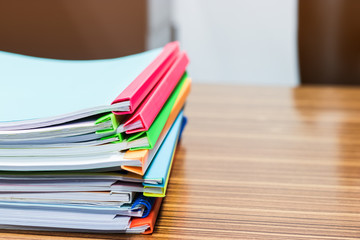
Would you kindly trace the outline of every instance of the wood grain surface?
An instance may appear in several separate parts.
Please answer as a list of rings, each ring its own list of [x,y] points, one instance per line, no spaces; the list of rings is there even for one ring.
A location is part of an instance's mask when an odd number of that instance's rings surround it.
[[[65,238],[80,239],[121,239],[125,238],[138,239],[229,239],[360,239],[360,88],[311,87],[287,88],[274,88],[197,85],[195,84],[186,107],[186,112],[189,122],[177,151],[167,194],[162,206],[154,234],[150,236],[143,236],[112,234],[93,234],[15,231],[0,231],[0,237],[7,239],[61,239]]]

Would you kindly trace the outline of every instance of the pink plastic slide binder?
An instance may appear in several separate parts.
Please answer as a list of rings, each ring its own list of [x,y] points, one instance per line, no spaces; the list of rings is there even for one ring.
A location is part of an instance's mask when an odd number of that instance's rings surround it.
[[[128,135],[136,132],[147,131],[153,122],[174,89],[184,73],[189,62],[186,52],[181,52],[178,56],[174,63],[162,79],[149,94],[144,101],[131,117],[131,118],[126,121],[124,125],[124,129]]]
[[[118,103],[124,101],[130,101],[130,110],[127,112],[113,112],[118,115],[130,114],[134,112],[144,99],[151,91],[158,82],[163,76],[173,63],[180,51],[179,44],[178,42],[171,42],[164,47],[163,50],[159,56],[127,87],[112,103],[113,104]]]

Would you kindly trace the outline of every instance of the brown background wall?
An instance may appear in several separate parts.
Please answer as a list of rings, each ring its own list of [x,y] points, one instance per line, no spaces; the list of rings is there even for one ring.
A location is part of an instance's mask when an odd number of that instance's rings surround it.
[[[0,0],[0,50],[19,53],[36,56],[64,59],[89,59],[117,57],[143,51],[145,50],[146,42],[147,20],[147,11],[146,0],[30,0]]]
[[[299,27],[298,33],[300,73],[301,83],[331,84],[360,84],[360,0],[299,0]]]

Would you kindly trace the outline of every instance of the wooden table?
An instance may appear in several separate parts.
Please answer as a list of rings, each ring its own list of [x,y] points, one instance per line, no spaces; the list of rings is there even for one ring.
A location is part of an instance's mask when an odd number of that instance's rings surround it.
[[[80,234],[2,231],[0,236],[9,239],[61,239],[65,236],[75,239],[93,238],[110,239],[135,238],[167,239],[171,238],[184,239],[224,239],[228,238],[243,239],[360,239],[360,88],[305,87],[293,88],[276,87],[272,88],[194,85],[186,109],[189,122],[176,155],[168,191],[159,216],[155,232],[152,236]]]

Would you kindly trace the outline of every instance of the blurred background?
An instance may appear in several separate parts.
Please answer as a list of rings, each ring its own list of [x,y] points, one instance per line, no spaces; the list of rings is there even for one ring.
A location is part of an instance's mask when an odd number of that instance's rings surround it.
[[[10,0],[0,0],[0,50],[35,56],[64,59],[93,59],[119,57],[163,46],[170,41],[179,40],[183,48],[188,52],[191,62],[189,70],[194,82],[227,84],[295,86],[299,84],[338,84],[349,85],[360,84],[360,0],[135,0]]]

